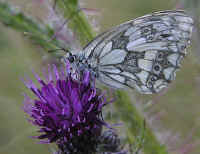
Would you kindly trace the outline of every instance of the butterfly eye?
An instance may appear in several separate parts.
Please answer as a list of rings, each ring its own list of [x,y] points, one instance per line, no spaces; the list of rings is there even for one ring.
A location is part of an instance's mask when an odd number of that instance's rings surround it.
[[[70,56],[68,59],[70,63],[73,63],[75,59],[74,56]]]

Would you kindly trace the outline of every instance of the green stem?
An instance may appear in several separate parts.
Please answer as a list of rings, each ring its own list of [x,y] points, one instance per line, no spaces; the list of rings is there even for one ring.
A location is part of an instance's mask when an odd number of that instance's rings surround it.
[[[68,24],[71,29],[76,33],[76,36],[78,36],[81,44],[84,45],[93,39],[96,35],[91,26],[88,22],[85,16],[78,6],[78,1],[76,0],[58,0],[57,5],[58,6],[61,11],[62,9],[63,14],[66,19],[68,19]]]
[[[144,117],[139,113],[134,105],[131,101],[128,95],[125,91],[116,91],[115,96],[116,94],[116,102],[114,103],[117,114],[122,118],[120,119],[124,122],[124,126],[127,130],[128,140],[129,143],[132,143],[133,138],[141,134],[141,131],[143,131],[144,123]],[[154,135],[151,129],[147,126],[145,128],[144,136],[144,140],[143,149],[142,149],[145,154],[167,154],[167,152],[164,146],[165,145],[161,145]]]

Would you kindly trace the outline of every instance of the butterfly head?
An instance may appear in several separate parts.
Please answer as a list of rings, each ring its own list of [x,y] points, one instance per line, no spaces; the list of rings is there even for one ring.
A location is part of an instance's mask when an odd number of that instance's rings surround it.
[[[97,75],[96,71],[96,67],[93,67],[92,63],[90,63],[90,61],[86,58],[84,54],[80,52],[80,54],[73,54],[70,52],[68,52],[65,56],[64,61],[66,62],[67,60],[70,64],[72,70],[77,72],[81,73],[85,71],[89,71],[92,75],[92,76],[96,77],[97,76],[96,73]]]
[[[76,60],[77,59],[76,55],[74,55],[70,52],[68,52],[64,57],[64,61],[69,61],[70,64],[73,64]]]

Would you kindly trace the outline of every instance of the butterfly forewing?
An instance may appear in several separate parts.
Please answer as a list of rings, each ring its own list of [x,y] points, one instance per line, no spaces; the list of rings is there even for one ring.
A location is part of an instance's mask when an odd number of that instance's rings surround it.
[[[97,79],[110,86],[118,88],[128,87],[137,89],[139,92],[149,94],[158,92],[169,84],[175,77],[175,72],[180,66],[180,62],[186,53],[185,48],[189,45],[191,37],[193,22],[192,18],[187,15],[182,11],[165,11],[163,12],[159,12],[144,16],[120,25],[98,36],[84,48],[84,52],[87,59],[96,69],[98,75]]]

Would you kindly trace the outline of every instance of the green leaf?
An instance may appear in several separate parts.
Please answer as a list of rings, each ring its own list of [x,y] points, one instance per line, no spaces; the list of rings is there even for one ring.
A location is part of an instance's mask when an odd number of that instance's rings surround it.
[[[69,3],[75,6],[75,7],[78,6],[78,0],[68,0],[68,4]]]

